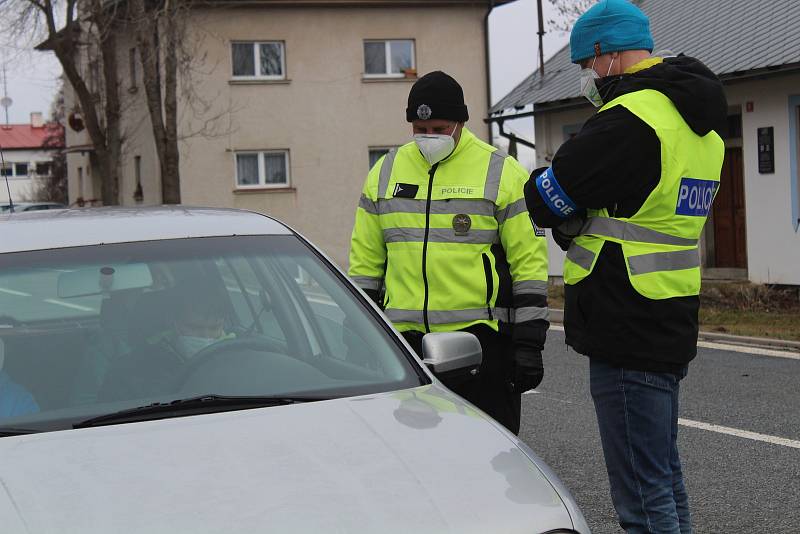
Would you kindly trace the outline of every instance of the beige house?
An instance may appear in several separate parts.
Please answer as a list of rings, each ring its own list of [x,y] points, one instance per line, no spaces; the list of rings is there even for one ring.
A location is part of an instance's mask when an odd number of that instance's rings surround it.
[[[406,143],[412,136],[404,114],[408,92],[419,74],[441,69],[454,76],[464,88],[472,119],[468,125],[480,138],[487,140],[491,131],[482,120],[489,105],[486,20],[492,7],[509,2],[471,1],[343,1],[293,1],[257,0],[246,2],[218,2],[194,8],[187,22],[194,52],[192,81],[182,80],[193,92],[193,101],[182,100],[180,134],[181,195],[184,204],[242,208],[266,213],[292,225],[329,253],[342,267],[346,265],[354,213],[364,180],[371,165],[388,148]],[[125,147],[120,194],[123,205],[161,203],[159,168],[142,89],[136,76],[141,76],[132,36],[120,36],[120,76],[123,82]],[[99,180],[92,175],[91,148],[85,133],[67,129],[70,202],[99,198]]]

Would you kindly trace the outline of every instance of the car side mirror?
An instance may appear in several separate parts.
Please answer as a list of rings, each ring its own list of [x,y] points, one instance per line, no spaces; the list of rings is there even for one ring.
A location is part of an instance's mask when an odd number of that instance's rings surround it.
[[[455,371],[467,371],[475,375],[482,361],[482,350],[479,340],[475,335],[464,332],[442,332],[440,333],[429,333],[424,336],[422,342],[423,362],[436,374],[448,373]]]

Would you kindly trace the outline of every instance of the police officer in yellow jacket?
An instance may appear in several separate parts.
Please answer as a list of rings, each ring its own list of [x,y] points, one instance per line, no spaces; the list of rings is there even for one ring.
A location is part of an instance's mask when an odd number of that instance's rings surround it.
[[[698,241],[719,185],[725,146],[719,134],[725,126],[727,106],[722,85],[715,75],[698,60],[684,56],[651,57],[653,46],[647,16],[627,0],[602,0],[577,20],[570,38],[571,60],[581,67],[581,92],[600,111],[588,120],[577,135],[560,146],[549,168],[535,171],[525,189],[528,206],[537,225],[554,228],[554,237],[567,252],[564,266],[566,343],[590,358],[590,383],[614,504],[621,525],[628,533],[691,533],[691,521],[677,445],[679,385],[697,351],[700,263]]]
[[[466,331],[477,335],[483,349],[483,362],[477,379],[448,385],[517,434],[519,430],[521,393],[539,385],[543,375],[541,354],[548,325],[546,244],[541,233],[536,231],[524,205],[523,187],[528,175],[518,162],[480,140],[463,125],[469,119],[461,86],[450,76],[437,70],[420,78],[410,90],[406,117],[413,127],[414,141],[391,151],[377,162],[368,175],[360,200],[352,235],[349,274],[375,300],[384,289],[382,304],[385,312],[419,354],[423,334],[431,332]]]

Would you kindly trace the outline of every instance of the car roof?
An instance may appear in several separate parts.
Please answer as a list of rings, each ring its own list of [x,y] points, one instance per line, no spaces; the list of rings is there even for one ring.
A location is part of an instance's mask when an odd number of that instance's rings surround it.
[[[163,206],[146,208],[126,208],[116,207],[35,211],[11,213],[5,211],[0,217],[0,253],[5,253],[96,245],[101,244],[188,238],[245,235],[293,235],[292,231],[285,225],[267,216],[253,212],[231,209],[178,206]]]

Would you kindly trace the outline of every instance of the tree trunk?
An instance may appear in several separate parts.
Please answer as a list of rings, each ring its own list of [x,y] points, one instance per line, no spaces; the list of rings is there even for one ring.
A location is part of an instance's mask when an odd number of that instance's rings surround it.
[[[114,30],[110,29],[101,37],[100,48],[103,64],[105,96],[105,119],[108,159],[101,183],[101,196],[104,205],[119,205],[119,174],[122,149],[121,120],[121,108],[119,92],[119,80],[117,70],[117,44]]]
[[[133,0],[131,4],[136,23],[136,35],[143,67],[143,82],[147,104],[161,172],[162,202],[166,204],[175,204],[180,203],[179,177],[177,139],[177,99],[176,95],[177,75],[177,61],[176,57],[177,39],[176,33],[177,24],[174,4],[168,0],[164,7],[163,21],[156,10],[148,11],[145,0]],[[162,26],[166,35],[164,89],[163,100],[160,62],[161,50],[161,40],[158,34]]]

